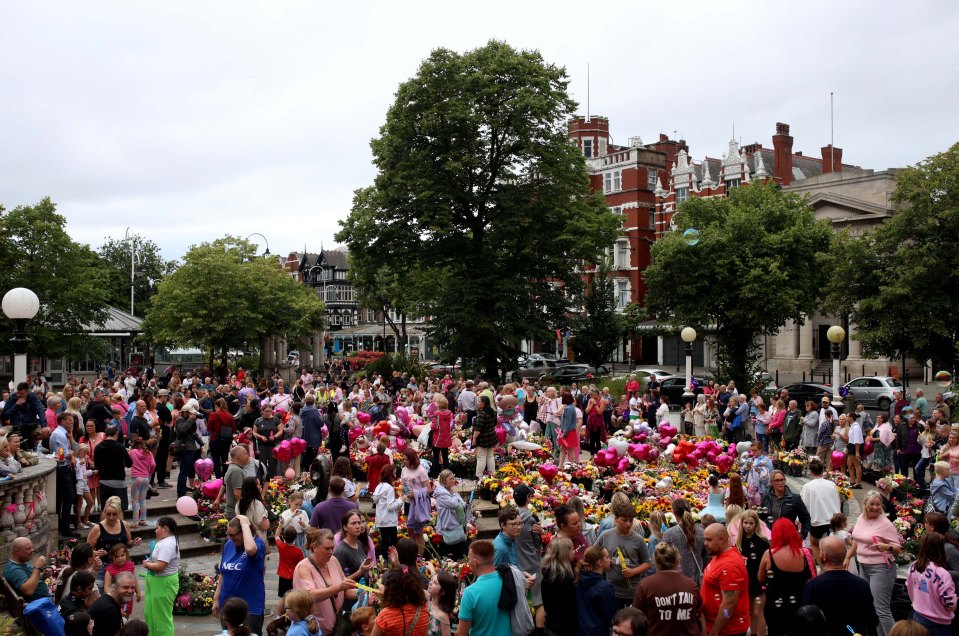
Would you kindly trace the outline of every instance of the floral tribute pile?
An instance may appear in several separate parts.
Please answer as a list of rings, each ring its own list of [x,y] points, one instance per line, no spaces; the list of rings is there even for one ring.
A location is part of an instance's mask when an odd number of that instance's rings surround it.
[[[211,614],[213,605],[213,598],[217,583],[217,577],[194,572],[188,573],[184,564],[179,571],[179,588],[174,602],[173,615],[184,615],[203,616]]]

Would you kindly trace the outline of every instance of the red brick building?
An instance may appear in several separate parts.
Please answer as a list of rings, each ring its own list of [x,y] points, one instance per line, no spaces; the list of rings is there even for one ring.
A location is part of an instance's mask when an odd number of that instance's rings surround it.
[[[609,208],[622,217],[622,235],[607,251],[612,267],[612,273],[618,307],[623,308],[630,303],[642,304],[646,291],[645,283],[641,274],[650,262],[650,247],[655,238],[656,191],[661,188],[661,181],[667,174],[669,153],[645,146],[639,137],[630,138],[628,145],[615,145],[609,134],[609,123],[607,117],[595,116],[589,118],[577,117],[570,122],[570,136],[584,154],[593,191],[602,192]],[[642,359],[642,342],[627,342],[622,344],[614,359]],[[663,146],[678,145],[672,156],[679,150],[678,143],[665,140]]]
[[[656,238],[661,237],[673,227],[672,220],[679,204],[691,197],[704,197],[725,196],[731,189],[753,181],[774,180],[785,187],[808,178],[827,173],[843,171],[842,150],[828,145],[821,148],[819,159],[793,151],[793,140],[788,123],[777,123],[771,149],[757,142],[741,147],[736,140],[731,140],[726,153],[719,159],[706,157],[697,165],[690,157],[685,142],[678,142],[680,149],[673,155],[676,144],[662,135],[660,142],[649,147],[667,154],[668,174],[655,194]],[[846,168],[859,168],[853,165]]]
[[[692,160],[685,140],[674,140],[663,134],[654,143],[644,144],[639,137],[630,137],[627,146],[614,144],[609,132],[609,119],[601,116],[577,117],[569,123],[570,136],[584,155],[593,191],[602,192],[609,208],[623,217],[622,236],[606,251],[610,257],[618,307],[623,308],[631,302],[643,305],[647,289],[641,273],[650,264],[650,245],[673,227],[672,221],[678,205],[690,197],[725,196],[731,189],[756,180],[775,180],[785,187],[811,177],[855,167],[842,164],[842,149],[824,146],[818,159],[793,150],[793,138],[788,124],[777,123],[771,149],[757,142],[742,147],[733,139],[721,158],[706,157],[698,164]],[[654,338],[642,338],[623,343],[613,359],[671,363],[680,346]]]

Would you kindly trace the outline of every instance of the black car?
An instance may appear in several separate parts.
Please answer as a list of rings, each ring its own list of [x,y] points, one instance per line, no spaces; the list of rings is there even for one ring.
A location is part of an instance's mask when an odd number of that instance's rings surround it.
[[[589,365],[583,364],[570,364],[552,370],[540,378],[541,381],[551,382],[561,384],[569,384],[573,382],[580,382],[592,380],[599,376],[608,375],[609,371],[606,367],[602,366],[595,368]]]
[[[806,382],[808,383],[796,383],[787,385],[779,388],[788,392],[789,400],[796,400],[798,407],[802,411],[807,400],[812,400],[818,408],[820,406],[822,397],[829,397],[831,400],[833,396],[833,388],[827,385]],[[842,413],[844,409],[844,404],[840,402],[830,404],[835,408],[837,413]]]
[[[659,389],[660,395],[665,395],[669,397],[669,403],[672,409],[680,408],[683,403],[683,395],[686,390],[686,381],[685,376],[675,375],[660,378],[660,384]],[[693,392],[695,396],[703,393],[703,387],[707,384],[703,378],[693,376],[697,383],[695,390]]]

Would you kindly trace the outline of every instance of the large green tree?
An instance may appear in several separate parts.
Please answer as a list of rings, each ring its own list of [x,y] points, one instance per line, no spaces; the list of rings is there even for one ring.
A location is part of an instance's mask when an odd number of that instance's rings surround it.
[[[817,221],[806,200],[771,184],[753,184],[734,189],[726,198],[693,198],[683,203],[674,218],[677,227],[652,247],[652,263],[644,273],[648,285],[647,308],[662,325],[695,326],[700,333],[708,332],[716,339],[720,375],[735,379],[740,386],[748,386],[758,355],[758,336],[775,334],[787,320],[799,321],[817,311],[830,273],[833,232],[826,221]],[[688,229],[699,230],[698,243],[683,234]]]
[[[109,301],[108,278],[96,255],[88,246],[74,242],[66,231],[66,219],[56,211],[56,207],[49,197],[32,206],[18,206],[7,213],[0,205],[0,231],[4,239],[0,244],[0,295],[15,287],[26,287],[35,292],[40,300],[40,312],[28,325],[31,355],[54,357],[80,358],[86,354],[98,355],[104,351],[102,342],[84,333],[85,326],[105,320]],[[0,323],[0,353],[11,353],[10,341],[13,324],[4,318]]]
[[[239,238],[229,237],[191,247],[184,258],[182,265],[160,282],[157,294],[144,320],[145,338],[154,345],[204,348],[225,358],[229,349],[245,350],[261,347],[264,336],[275,335],[294,342],[323,328],[325,307],[314,291],[296,281],[272,259],[256,257],[256,245]]]
[[[616,300],[613,282],[611,278],[608,259],[603,259],[585,287],[581,303],[581,311],[577,312],[571,323],[574,337],[571,345],[578,357],[594,366],[598,366],[609,360],[614,350],[620,345],[624,331],[624,321],[616,310]]]
[[[614,240],[621,224],[597,195],[591,194],[583,157],[569,140],[567,123],[576,106],[568,95],[565,70],[545,62],[537,51],[518,51],[504,43],[492,41],[483,47],[463,54],[445,49],[435,49],[414,77],[400,86],[379,136],[370,143],[378,173],[373,187],[360,191],[351,213],[336,237],[351,249],[351,267],[371,267],[358,258],[389,266],[402,277],[401,294],[429,315],[432,340],[451,354],[481,362],[488,375],[497,376],[503,361],[515,359],[520,340],[544,338],[550,329],[565,323],[569,295],[581,283],[578,265],[591,260]]]
[[[894,201],[897,209],[894,215],[872,233],[858,238],[846,237],[841,240],[829,300],[830,308],[849,316],[855,325],[864,353],[893,358],[912,357],[919,360],[932,360],[936,369],[956,370],[959,360],[956,343],[959,338],[959,297],[954,290],[959,289],[959,252],[955,243],[959,234],[959,146],[959,142],[950,148],[898,173]]]
[[[176,269],[176,262],[164,260],[156,243],[137,234],[127,238],[116,238],[108,237],[98,250],[98,254],[106,267],[109,278],[109,302],[114,306],[128,311],[130,307],[131,259],[131,246],[134,260],[133,277],[135,312],[142,316],[148,310],[160,281]]]

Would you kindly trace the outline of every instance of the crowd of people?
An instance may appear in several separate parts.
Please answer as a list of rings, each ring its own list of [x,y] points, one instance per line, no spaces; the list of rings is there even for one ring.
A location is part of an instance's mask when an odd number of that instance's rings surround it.
[[[781,393],[766,401],[757,393],[739,394],[734,384],[710,384],[680,415],[685,434],[754,441],[741,475],[710,476],[709,507],[695,512],[683,497],[673,500],[670,522],[658,511],[643,523],[636,519],[636,503],[619,491],[608,505],[609,518],[587,529],[583,502],[574,497],[541,517],[528,506],[531,491],[521,484],[498,514],[500,530],[494,541],[467,540],[465,529],[471,510],[448,463],[450,451],[468,447],[476,456],[476,477],[496,471],[496,449],[528,434],[541,433],[560,465],[580,459],[581,447],[595,454],[616,431],[655,425],[669,415],[669,399],[631,375],[618,404],[605,386],[542,387],[528,380],[503,386],[454,378],[371,377],[348,383],[346,369],[335,364],[317,373],[305,368],[290,388],[279,374],[258,379],[243,370],[216,378],[171,369],[71,381],[57,394],[34,380],[4,396],[0,470],[14,474],[44,453],[55,459],[60,536],[77,537],[81,528],[89,531],[56,589],[67,626],[93,624],[93,634],[116,634],[139,602],[150,634],[171,634],[180,560],[176,519],[158,519],[141,589],[128,551],[140,543],[130,529],[147,525],[148,500],[167,487],[182,497],[195,482],[194,460],[208,455],[223,486],[214,501],[229,519],[212,609],[230,634],[263,633],[269,610],[295,634],[504,634],[710,634],[793,634],[798,627],[844,633],[895,635],[891,604],[901,540],[889,517],[888,493],[868,492],[862,514],[847,532],[836,485],[822,476],[830,469],[845,471],[855,489],[861,486],[866,441],[872,445],[868,468],[911,470],[920,486],[927,468],[936,474],[922,547],[907,580],[915,621],[936,635],[950,628],[956,608],[955,580],[959,575],[959,541],[947,525],[958,511],[959,437],[949,426],[948,406],[938,396],[928,418],[917,402],[903,418],[904,402],[874,420],[864,409],[838,414],[828,398],[802,405]],[[39,577],[44,557],[33,558],[29,539],[20,537],[3,575],[28,600],[50,595]],[[464,591],[449,571],[423,573],[424,527],[435,511],[441,555],[466,560],[475,579]],[[295,491],[281,517],[272,520],[261,495],[264,483],[288,471],[310,473],[315,489],[308,498]],[[769,448],[806,449],[811,479],[797,494],[768,458]],[[390,565],[378,582],[379,613],[367,606],[351,611],[377,558]],[[274,548],[278,555],[278,600],[266,602],[265,559]],[[367,483],[355,481],[348,452],[369,444]],[[303,454],[284,462],[273,452],[286,438],[306,441]],[[357,500],[371,496],[376,545]],[[363,423],[387,424],[371,437]],[[177,464],[177,484],[167,482]],[[133,620],[122,629],[142,629]]]

